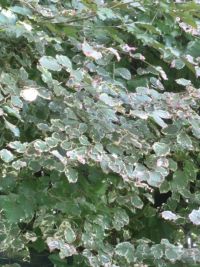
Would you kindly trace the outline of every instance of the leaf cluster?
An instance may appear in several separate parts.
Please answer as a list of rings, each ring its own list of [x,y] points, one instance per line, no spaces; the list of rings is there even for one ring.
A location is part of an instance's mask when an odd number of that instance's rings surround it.
[[[43,252],[48,251],[51,262],[57,267],[74,266],[110,267],[153,266],[163,267],[174,266],[197,266],[200,262],[199,232],[200,218],[200,175],[199,171],[200,151],[200,87],[200,22],[199,18],[200,6],[198,1],[139,0],[101,1],[77,0],[69,1],[49,0],[9,1],[3,0],[0,6],[0,125],[1,129],[0,146],[0,252],[15,256],[24,260],[31,260],[32,251]]]

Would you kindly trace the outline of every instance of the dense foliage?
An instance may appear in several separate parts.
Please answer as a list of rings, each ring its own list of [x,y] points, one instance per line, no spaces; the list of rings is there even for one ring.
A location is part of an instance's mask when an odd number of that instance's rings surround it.
[[[200,190],[200,115],[200,80],[200,5],[198,1],[142,0],[122,0],[118,1],[88,0],[1,0],[0,19],[0,125],[1,129],[0,148],[1,167],[0,184],[0,252],[18,260],[32,260],[33,253],[49,253],[49,259],[56,267],[75,266],[109,267],[148,266],[168,267],[173,266],[199,266],[200,262]]]

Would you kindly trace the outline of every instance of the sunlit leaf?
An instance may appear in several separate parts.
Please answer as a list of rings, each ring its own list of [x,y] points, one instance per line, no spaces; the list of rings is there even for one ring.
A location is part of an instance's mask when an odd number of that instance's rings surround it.
[[[6,128],[12,132],[15,137],[19,137],[20,136],[20,132],[19,128],[15,125],[14,125],[6,120],[7,119],[4,119],[5,125]]]
[[[61,70],[61,66],[56,59],[50,56],[42,56],[44,57],[40,58],[39,62],[41,66],[49,70],[55,71],[59,71]]]
[[[91,58],[97,60],[101,58],[102,58],[102,56],[101,52],[96,51],[96,50],[85,41],[82,45],[82,50],[85,55],[86,56]]]
[[[200,225],[200,210],[199,209],[197,210],[191,210],[193,211],[189,214],[189,218],[192,223],[196,225]]]
[[[61,55],[56,55],[56,59],[58,63],[64,67],[69,71],[73,70],[72,69],[72,64],[70,60],[67,56]]]
[[[30,88],[32,87],[24,89],[23,89],[20,94],[23,99],[27,101],[31,102],[36,100],[38,95],[38,91],[34,88]]]
[[[163,211],[161,214],[162,218],[166,219],[164,220],[169,220],[174,221],[178,219],[179,217],[177,215],[170,211]]]
[[[0,156],[3,161],[7,163],[11,162],[14,158],[14,156],[10,151],[6,149],[2,149],[1,151],[0,149]]]

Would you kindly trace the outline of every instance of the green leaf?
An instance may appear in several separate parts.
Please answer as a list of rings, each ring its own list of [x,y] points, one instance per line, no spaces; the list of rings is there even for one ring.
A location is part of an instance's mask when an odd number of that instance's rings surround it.
[[[153,255],[155,259],[161,259],[163,256],[164,255],[163,246],[159,244],[155,245],[154,244],[151,248],[151,252]]]
[[[39,96],[44,99],[51,100],[52,96],[52,93],[48,90],[44,88],[39,88],[37,93],[38,93]]]
[[[162,183],[164,181],[164,177],[158,172],[154,171],[150,172],[149,173],[149,177],[147,181],[149,185],[156,187],[159,187]]]
[[[27,143],[22,143],[19,141],[16,141],[8,143],[8,147],[12,149],[16,150],[16,152],[21,153],[25,153],[27,147]]]
[[[10,197],[2,197],[0,198],[1,204],[0,204],[4,211],[9,222],[12,223],[18,223],[20,220],[21,219],[25,217],[24,210],[23,212],[23,207],[15,202],[16,200],[16,196],[10,195]]]
[[[163,119],[167,119],[171,118],[171,116],[169,112],[164,110],[156,110],[154,111],[150,114],[151,116],[158,125],[162,128],[166,128],[168,126]]]
[[[66,70],[70,72],[72,69],[72,64],[70,60],[67,56],[61,55],[56,55],[56,59],[59,64],[66,68]]]
[[[114,218],[113,223],[113,224],[114,228],[115,228],[119,231],[120,229],[129,223],[129,217],[125,210],[121,209],[117,209],[116,211],[115,209],[113,220]]]
[[[171,245],[172,246],[167,247],[165,251],[165,255],[168,260],[172,262],[175,262],[181,258],[181,249]]]
[[[55,238],[55,239],[51,237],[48,237],[47,240],[47,244],[50,250],[50,251],[54,251],[56,249],[60,250],[59,255],[61,259],[63,259],[67,257],[71,256],[77,253],[75,247],[66,243],[63,242],[63,240],[60,240]]]
[[[53,148],[57,146],[59,142],[59,140],[55,138],[51,137],[47,137],[46,139],[45,137],[45,143],[51,148]]]
[[[71,183],[76,183],[78,179],[78,173],[75,169],[68,167],[65,169],[65,174],[70,184]]]
[[[20,135],[20,131],[18,127],[9,122],[5,119],[4,118],[5,126],[6,128],[12,132],[15,137],[19,137]]]
[[[113,10],[109,8],[105,8],[101,7],[103,8],[99,8],[97,12],[98,17],[102,20],[105,21],[103,20],[110,19],[114,19],[116,18],[116,14],[112,11]]]
[[[35,149],[41,152],[46,152],[50,149],[49,148],[46,143],[47,142],[45,142],[41,140],[38,140],[34,142],[34,145]]]
[[[142,200],[141,199],[138,195],[134,195],[136,196],[131,197],[131,203],[135,208],[142,209],[143,205],[144,205]]]
[[[192,118],[190,122],[192,127],[192,132],[195,137],[199,139],[200,137],[200,120],[194,118],[193,120]]]
[[[170,152],[170,146],[168,144],[156,142],[156,143],[153,144],[153,148],[157,156],[165,156],[169,154]]]
[[[177,164],[174,160],[170,158],[169,161],[169,169],[173,171],[176,171],[177,169]]]
[[[179,70],[183,68],[184,68],[185,64],[181,59],[176,59],[172,61],[171,66],[171,67],[175,68]]]
[[[177,142],[182,148],[187,149],[191,149],[193,148],[192,141],[188,135],[184,132],[182,131],[181,133],[177,135]]]
[[[187,86],[191,85],[191,81],[183,78],[179,78],[181,79],[176,79],[176,83],[183,86]]]
[[[41,66],[49,70],[56,71],[60,71],[62,67],[61,66],[57,61],[57,60],[50,56],[44,56],[40,58],[39,62]]]
[[[112,107],[113,106],[117,105],[116,104],[113,99],[113,98],[104,93],[100,95],[99,98],[99,99],[105,103],[106,104]]]
[[[73,243],[76,239],[76,235],[72,228],[69,226],[65,229],[64,234],[64,236],[67,243]]]
[[[115,253],[120,256],[125,257],[128,263],[134,262],[135,257],[134,256],[134,249],[135,251],[134,245],[130,244],[132,243],[127,242],[123,242],[118,244],[117,245],[115,248]]]
[[[125,68],[118,68],[116,69],[115,70],[115,75],[123,78],[127,80],[131,80],[131,74],[129,70]]]
[[[31,160],[31,162],[30,160],[28,166],[32,171],[37,172],[39,172],[41,170],[41,166],[39,162],[40,161],[35,160]]]
[[[69,267],[67,266],[68,264],[67,262],[66,264],[66,259],[61,259],[58,254],[52,254],[48,257],[52,263],[56,266],[65,267]]]
[[[32,15],[32,13],[30,9],[25,7],[18,6],[14,6],[9,9],[11,10],[15,13],[22,15],[28,16]]]
[[[11,101],[12,105],[18,108],[23,108],[23,103],[19,97],[17,96],[13,96],[15,95],[11,96]]]
[[[188,178],[187,176],[183,171],[177,170],[178,171],[174,172],[173,176],[173,180],[171,181],[171,185],[173,189],[173,190],[178,191],[183,190],[181,189],[186,188],[188,181],[189,176]]]
[[[3,110],[10,115],[20,120],[21,120],[21,117],[19,113],[18,109],[9,107],[10,106],[3,106]]]
[[[17,160],[13,162],[12,161],[12,166],[14,169],[19,171],[21,169],[27,166],[26,162],[25,161]]]
[[[189,55],[193,56],[195,58],[199,56],[200,42],[197,38],[196,40],[189,42],[187,46],[186,54]]]

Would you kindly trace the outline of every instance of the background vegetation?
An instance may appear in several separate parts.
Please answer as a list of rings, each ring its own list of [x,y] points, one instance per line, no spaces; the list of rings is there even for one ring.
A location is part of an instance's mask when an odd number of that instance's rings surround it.
[[[1,162],[0,179],[0,253],[12,260],[13,266],[24,266],[22,261],[30,261],[33,266],[48,266],[40,261],[40,255],[46,255],[51,263],[58,267],[73,266],[111,267],[146,266],[168,267],[173,266],[199,266],[200,262],[200,209],[200,168],[200,115],[200,80],[200,5],[198,1],[142,0],[122,0],[118,1],[88,0],[61,1],[57,0],[1,0],[0,17],[0,154]]]

